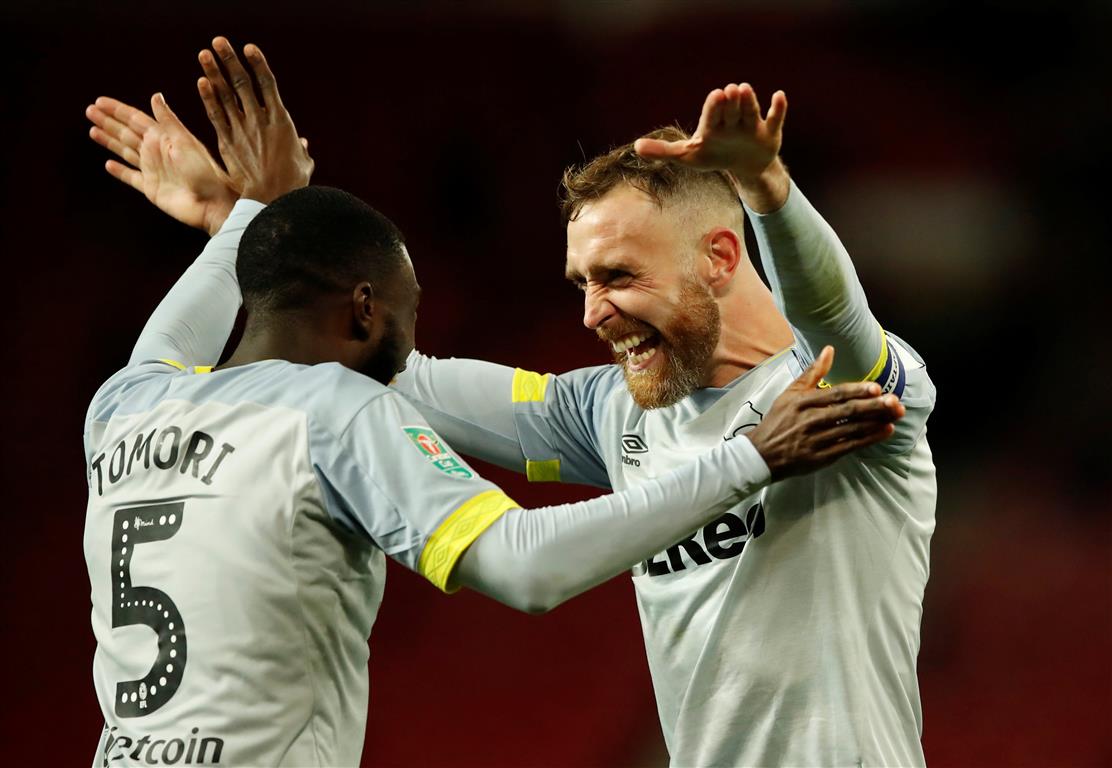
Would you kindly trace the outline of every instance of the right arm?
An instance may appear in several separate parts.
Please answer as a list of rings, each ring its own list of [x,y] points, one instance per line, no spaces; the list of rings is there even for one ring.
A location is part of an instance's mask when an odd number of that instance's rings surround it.
[[[314,165],[280,98],[273,74],[256,45],[245,48],[263,101],[256,100],[251,80],[226,39],[217,37],[213,46],[228,70],[243,107],[241,111],[210,50],[199,55],[207,76],[197,84],[215,128],[229,173],[225,173],[203,145],[181,122],[158,93],[151,100],[152,116],[112,98],[101,97],[85,111],[93,124],[89,136],[119,156],[105,165],[110,174],[145,194],[156,207],[182,222],[214,235],[199,258],[187,269],[149,319],[133,351],[129,366],[158,359],[176,367],[215,363],[231,331],[241,299],[234,267],[240,235],[264,205],[285,192],[307,185]]]
[[[537,510],[510,509],[479,536],[461,558],[454,574],[454,583],[468,586],[512,607],[532,613],[545,612],[661,551],[771,482],[789,475],[813,471],[852,451],[884,440],[893,433],[892,423],[905,411],[893,395],[882,396],[876,383],[846,384],[827,391],[815,389],[833,362],[833,349],[827,346],[813,364],[774,403],[769,415],[747,437],[725,442],[674,471],[621,492],[585,501]]]

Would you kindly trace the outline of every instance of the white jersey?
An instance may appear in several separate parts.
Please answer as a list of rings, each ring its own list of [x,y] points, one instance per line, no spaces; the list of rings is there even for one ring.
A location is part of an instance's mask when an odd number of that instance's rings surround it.
[[[106,724],[94,765],[357,765],[361,755],[368,702],[368,638],[382,599],[385,573],[384,552],[443,588],[459,555],[493,520],[515,504],[453,454],[404,399],[388,389],[335,363],[309,367],[272,360],[210,373],[153,361],[129,366],[107,382],[94,398],[86,421],[85,446],[90,488],[84,543],[92,591],[92,622],[97,642],[94,669],[95,686]]]
[[[793,185],[787,206],[774,215],[753,218],[774,295],[796,332],[796,344],[721,388],[701,389],[671,407],[645,411],[632,400],[619,367],[611,365],[545,376],[474,361],[436,360],[414,355],[398,385],[459,450],[526,472],[531,479],[584,483],[618,490],[635,487],[751,430],[825,343],[835,344],[843,369],[862,371],[900,398],[908,411],[890,440],[846,457],[819,472],[774,483],[633,569],[633,578],[662,728],[674,766],[903,766],[924,764],[916,658],[936,495],[935,472],[924,432],[936,395],[922,360],[906,343],[878,329],[850,263],[836,237]]]
[[[892,336],[889,349],[900,355],[908,371],[902,400],[909,411],[892,440],[807,476],[785,479],[748,498],[711,523],[641,564],[632,574],[665,742],[676,766],[853,765],[922,765],[920,703],[915,671],[923,593],[928,573],[928,547],[934,524],[935,476],[923,426],[935,394],[919,358]],[[522,441],[539,449],[542,442],[556,448],[562,472],[587,478],[599,468],[593,457],[577,472],[577,452],[556,435],[576,421],[557,414],[560,402],[593,403],[589,440],[596,443],[611,487],[617,490],[635,486],[755,427],[776,397],[803,371],[799,351],[792,350],[769,360],[722,389],[706,389],[669,408],[646,411],[634,404],[616,367],[576,372],[548,382],[554,396],[544,418],[522,412],[518,429],[536,436]],[[563,426],[555,431],[545,423],[552,418]]]

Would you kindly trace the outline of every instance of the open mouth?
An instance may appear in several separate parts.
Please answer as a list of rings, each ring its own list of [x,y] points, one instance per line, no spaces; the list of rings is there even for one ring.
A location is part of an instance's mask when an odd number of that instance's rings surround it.
[[[629,371],[638,371],[646,369],[657,352],[659,344],[659,335],[651,331],[645,331],[628,335],[610,342],[615,355],[626,354],[626,363]]]

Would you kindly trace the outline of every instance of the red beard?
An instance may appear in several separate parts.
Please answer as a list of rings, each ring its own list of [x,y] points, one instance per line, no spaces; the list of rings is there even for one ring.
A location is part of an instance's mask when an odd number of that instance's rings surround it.
[[[630,371],[627,352],[613,352],[615,362],[623,368],[628,389],[635,402],[644,409],[667,407],[681,400],[701,385],[705,377],[707,367],[720,336],[720,311],[708,290],[696,280],[690,278],[681,289],[680,307],[666,327],[655,329],[646,326],[632,325],[618,329],[599,330],[598,335],[605,341],[624,337],[636,332],[655,332],[656,355],[661,359],[645,371]]]

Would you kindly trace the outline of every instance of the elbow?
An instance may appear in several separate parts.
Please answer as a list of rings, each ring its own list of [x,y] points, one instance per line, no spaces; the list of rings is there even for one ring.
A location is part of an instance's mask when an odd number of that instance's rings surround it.
[[[503,591],[503,602],[513,609],[532,615],[541,615],[551,611],[566,600],[569,596],[559,589],[559,585],[550,578],[538,573],[536,570],[526,567],[518,570],[517,574],[507,582],[507,589]]]
[[[514,609],[530,615],[542,615],[551,611],[563,602],[563,598],[548,586],[542,583],[538,579],[532,578],[525,582],[519,583],[514,599],[510,604]]]

